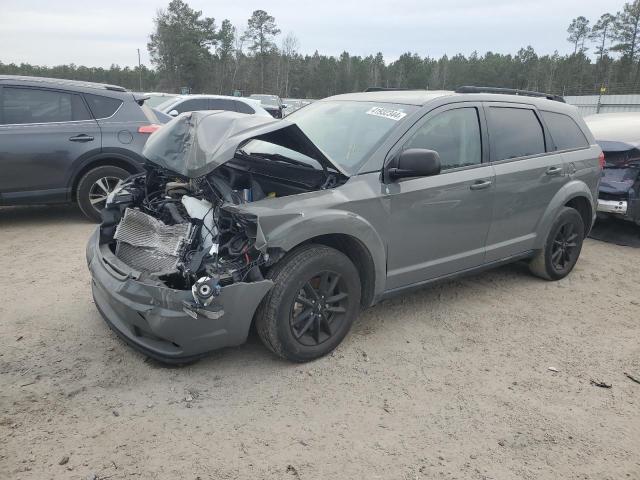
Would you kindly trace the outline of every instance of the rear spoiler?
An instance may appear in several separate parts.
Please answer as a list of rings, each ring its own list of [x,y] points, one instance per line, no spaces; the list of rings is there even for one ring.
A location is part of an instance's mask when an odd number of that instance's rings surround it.
[[[142,93],[134,93],[136,92],[132,93],[133,96],[135,101],[141,106],[145,103],[144,102],[150,98],[150,95],[149,95]]]

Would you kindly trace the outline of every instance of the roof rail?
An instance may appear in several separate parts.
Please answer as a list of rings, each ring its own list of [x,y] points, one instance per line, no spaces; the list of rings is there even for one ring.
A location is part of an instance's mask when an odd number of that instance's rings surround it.
[[[366,93],[370,92],[389,91],[403,91],[412,90],[407,88],[391,87],[367,87],[364,92]]]
[[[109,84],[92,82],[80,80],[72,80],[59,78],[41,77],[18,75],[5,75],[0,75],[0,80],[21,81],[37,82],[80,87],[102,89],[111,91],[124,92],[128,91],[124,87]]]
[[[516,89],[493,87],[471,86],[461,86],[454,91],[457,93],[485,93],[504,94],[524,96],[537,97],[560,102],[565,103],[565,101],[563,97],[559,95],[549,94],[540,92]]]
[[[107,84],[103,84],[104,88],[108,90],[122,92],[126,92],[126,90],[125,88],[120,86]]]

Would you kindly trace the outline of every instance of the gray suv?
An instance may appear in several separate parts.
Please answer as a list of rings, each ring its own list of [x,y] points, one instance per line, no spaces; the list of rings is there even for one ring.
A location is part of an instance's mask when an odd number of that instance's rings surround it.
[[[0,205],[32,204],[76,202],[86,216],[97,221],[108,195],[119,182],[133,173],[142,171],[142,149],[149,135],[158,128],[159,121],[151,110],[143,105],[145,97],[133,94],[118,86],[56,79],[14,76],[0,76],[0,191]]]
[[[551,281],[563,278],[572,271],[595,216],[602,152],[576,110],[558,98],[527,92],[468,87],[453,91],[383,91],[341,95],[318,101],[292,114],[287,120],[272,120],[229,112],[195,112],[181,115],[151,137],[143,152],[149,163],[145,173],[131,178],[109,196],[102,224],[88,242],[87,253],[95,304],[113,330],[143,353],[166,362],[186,362],[221,347],[243,344],[253,324],[268,349],[291,361],[307,361],[328,353],[342,341],[360,310],[396,294],[441,280],[517,261],[527,261],[533,274]]]

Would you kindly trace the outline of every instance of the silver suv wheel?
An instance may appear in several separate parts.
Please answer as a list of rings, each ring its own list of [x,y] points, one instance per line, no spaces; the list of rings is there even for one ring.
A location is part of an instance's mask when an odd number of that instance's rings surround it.
[[[104,208],[108,196],[123,180],[119,178],[110,176],[106,176],[96,180],[91,186],[89,190],[89,201],[96,210],[100,210]]]

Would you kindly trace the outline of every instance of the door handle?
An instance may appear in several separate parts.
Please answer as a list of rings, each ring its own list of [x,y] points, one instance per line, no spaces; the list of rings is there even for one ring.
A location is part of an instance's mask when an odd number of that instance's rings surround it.
[[[74,136],[69,138],[70,141],[79,142],[86,142],[93,141],[94,137],[89,135],[83,134],[79,134],[81,135]]]
[[[551,176],[561,174],[563,170],[562,167],[555,166],[551,166],[545,171],[546,175],[550,175]]]
[[[478,180],[470,186],[471,191],[472,190],[480,190],[488,188],[491,186],[492,182],[491,180]]]

